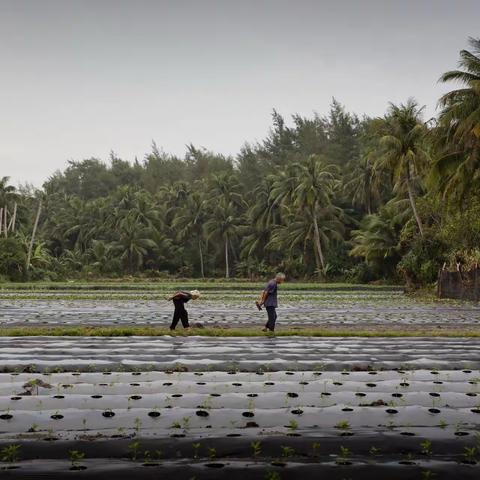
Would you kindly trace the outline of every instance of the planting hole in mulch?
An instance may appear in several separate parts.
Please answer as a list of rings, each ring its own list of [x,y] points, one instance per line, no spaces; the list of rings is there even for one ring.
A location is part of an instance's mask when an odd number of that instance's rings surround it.
[[[355,396],[360,397],[365,397],[366,395],[366,394],[361,392],[357,392],[356,394],[355,392]]]
[[[246,423],[245,428],[257,428],[260,426],[255,422],[253,422],[251,421]]]
[[[468,393],[466,393],[466,395],[472,397],[476,397],[477,395],[476,393],[470,392]]]
[[[321,396],[331,396],[331,393],[329,392],[323,392],[322,391]]]
[[[206,385],[206,382],[196,382],[197,385]]]
[[[473,413],[480,414],[480,408],[473,408],[475,409],[471,409],[472,414]]]
[[[99,383],[99,386],[106,387],[110,386],[106,383]]]
[[[174,394],[173,393],[172,398],[180,398],[184,396],[181,394]]]
[[[17,396],[9,398],[14,401],[17,401],[22,399],[22,397]]]
[[[96,399],[104,398],[103,397],[102,395],[94,394],[96,395],[91,395],[91,398]]]
[[[53,398],[56,399],[63,399],[66,397],[62,395],[54,395]]]
[[[271,386],[276,384],[273,382],[265,382],[264,385],[266,385]]]
[[[321,376],[322,374],[322,372],[314,372],[313,375],[316,376]]]
[[[403,397],[403,394],[399,393],[392,393],[392,397],[396,398],[400,398]]]
[[[277,467],[282,467],[280,468],[286,467],[287,464],[284,462],[277,462],[273,461],[275,462],[271,462],[271,465]]]
[[[308,385],[309,383],[310,382],[302,381],[298,383],[301,385]]]
[[[211,393],[210,396],[213,397],[220,397],[221,395],[222,394],[215,393]]]
[[[60,420],[64,418],[64,416],[60,414],[54,414],[49,418],[56,420]]]
[[[104,411],[103,413],[102,411],[102,416],[106,418],[111,418],[115,416],[115,413],[112,411]]]
[[[225,465],[221,463],[209,463],[204,465],[207,467],[210,468],[223,468]]]
[[[238,387],[242,386],[242,384],[240,383],[232,383],[232,385]]]
[[[349,436],[353,436],[354,434],[353,432],[345,431],[344,431],[340,433],[339,436],[343,436],[344,437]]]
[[[248,396],[247,397],[253,398],[258,397],[258,394],[254,393],[250,393],[246,395]]]
[[[231,434],[227,434],[226,436],[231,438],[240,437],[241,435],[242,434],[234,433],[229,433]]]
[[[169,436],[172,438],[183,438],[187,435],[183,434],[173,434]]]
[[[142,466],[147,467],[154,467],[159,466],[159,463],[151,462],[146,462],[142,464]]]
[[[298,394],[293,392],[289,392],[288,394],[287,392],[287,396],[291,398],[297,398],[299,395]]]
[[[347,466],[352,465],[352,462],[345,460],[338,460],[337,459],[336,464],[342,466]]]
[[[440,409],[433,408],[429,408],[428,411],[433,414],[436,414],[441,413]]]
[[[149,417],[153,418],[157,418],[161,415],[160,412],[154,411],[150,411],[148,414]]]
[[[77,465],[79,466],[74,466],[70,467],[70,469],[68,470],[75,471],[83,471],[87,469],[87,467],[85,466]]]
[[[134,376],[138,376],[142,374],[141,372],[132,372],[133,377]]]
[[[440,394],[435,392],[431,392],[428,394],[432,397],[440,397]]]
[[[400,465],[404,465],[409,466],[416,465],[416,463],[412,461],[407,460],[403,460],[398,462]]]
[[[302,435],[298,433],[294,433],[290,432],[286,434],[287,436],[294,437],[299,437]]]
[[[462,464],[471,465],[475,465],[478,463],[474,460],[469,460],[465,459],[461,461]]]
[[[411,385],[407,382],[401,382],[400,385],[402,387],[408,387]]]
[[[375,383],[367,383],[366,386],[370,388],[373,388],[377,386]]]
[[[294,372],[288,372],[290,371],[286,372],[285,371],[285,375],[294,375]]]
[[[44,440],[45,441],[51,442],[56,441],[59,439],[56,437],[45,437]]]
[[[443,382],[441,381],[433,381],[434,384],[443,384]]]
[[[139,400],[143,397],[139,395],[131,395],[129,398],[129,399],[134,400]]]
[[[103,372],[103,375],[111,375],[111,372]]]
[[[467,436],[470,434],[467,432],[462,431],[458,431],[453,434],[456,436]]]
[[[208,417],[209,415],[209,413],[207,411],[203,410],[197,410],[196,413],[197,416],[202,417]]]
[[[411,432],[404,431],[399,433],[401,434],[399,435],[406,436],[415,436],[415,433]]]
[[[164,381],[163,386],[169,386],[174,385],[170,382],[165,382]]]
[[[247,412],[243,412],[242,415],[244,417],[250,418],[254,417],[254,413],[253,412],[245,411]]]
[[[303,410],[299,409],[294,409],[296,410],[292,410],[291,413],[295,415],[302,415],[304,413]]]
[[[9,420],[13,418],[13,415],[9,414],[2,414],[1,416],[0,414],[0,419],[5,420]]]
[[[337,386],[341,386],[344,384],[341,382],[333,382],[333,385]]]

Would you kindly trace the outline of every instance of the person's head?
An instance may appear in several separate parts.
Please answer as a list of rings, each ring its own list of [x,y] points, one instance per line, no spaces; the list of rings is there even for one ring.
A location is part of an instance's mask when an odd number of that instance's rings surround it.
[[[195,300],[199,298],[200,296],[200,292],[197,290],[192,290],[190,293],[192,297],[193,300]]]
[[[276,283],[280,284],[284,282],[286,277],[286,275],[284,273],[280,272],[276,274],[275,279]]]

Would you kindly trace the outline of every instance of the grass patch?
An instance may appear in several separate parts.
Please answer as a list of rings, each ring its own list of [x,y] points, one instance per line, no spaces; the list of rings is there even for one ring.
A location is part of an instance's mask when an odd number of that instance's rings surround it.
[[[260,336],[293,337],[450,337],[454,338],[465,337],[480,337],[480,330],[444,329],[439,330],[419,329],[404,330],[400,329],[350,329],[320,328],[290,329],[280,329],[273,335],[269,333],[262,333],[260,327],[256,328],[235,329],[207,328],[183,330],[181,328],[173,332],[164,327],[118,327],[114,326],[110,327],[67,327],[9,327],[0,329],[0,336],[7,337],[38,336],[64,336],[99,337],[150,336],[176,336],[180,337],[193,336],[216,337],[256,337]]]

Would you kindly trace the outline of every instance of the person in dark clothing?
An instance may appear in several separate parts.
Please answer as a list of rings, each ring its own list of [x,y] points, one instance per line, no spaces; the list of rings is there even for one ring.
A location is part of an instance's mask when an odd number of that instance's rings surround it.
[[[285,274],[281,273],[277,273],[276,277],[268,282],[265,288],[262,293],[260,299],[256,303],[258,309],[261,310],[264,305],[268,316],[268,320],[263,330],[265,332],[269,331],[272,332],[274,331],[277,318],[276,308],[278,307],[277,294],[278,289],[278,285],[284,282],[285,278]]]
[[[167,298],[173,301],[175,308],[171,325],[169,330],[175,330],[178,323],[181,319],[182,325],[187,330],[189,327],[188,311],[185,308],[185,303],[193,299],[194,300],[199,298],[200,294],[196,289],[190,292],[186,291],[178,291],[173,295]]]

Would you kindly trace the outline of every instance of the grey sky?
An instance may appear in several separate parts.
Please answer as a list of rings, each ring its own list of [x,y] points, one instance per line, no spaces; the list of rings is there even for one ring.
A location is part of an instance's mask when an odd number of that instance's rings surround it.
[[[187,142],[227,154],[236,154],[243,142],[261,139],[269,129],[272,107],[287,117],[293,113],[309,115],[314,111],[325,113],[333,96],[357,114],[382,115],[389,101],[399,102],[413,96],[427,106],[427,115],[434,115],[436,101],[446,86],[436,84],[440,73],[456,66],[459,50],[466,47],[467,36],[480,36],[480,0],[217,0],[29,0],[0,0],[0,176],[10,175],[15,183],[29,181],[38,186],[56,169],[65,167],[67,159],[79,160],[93,156],[106,159],[111,149],[124,159],[143,158],[154,139],[165,151],[183,155]]]

